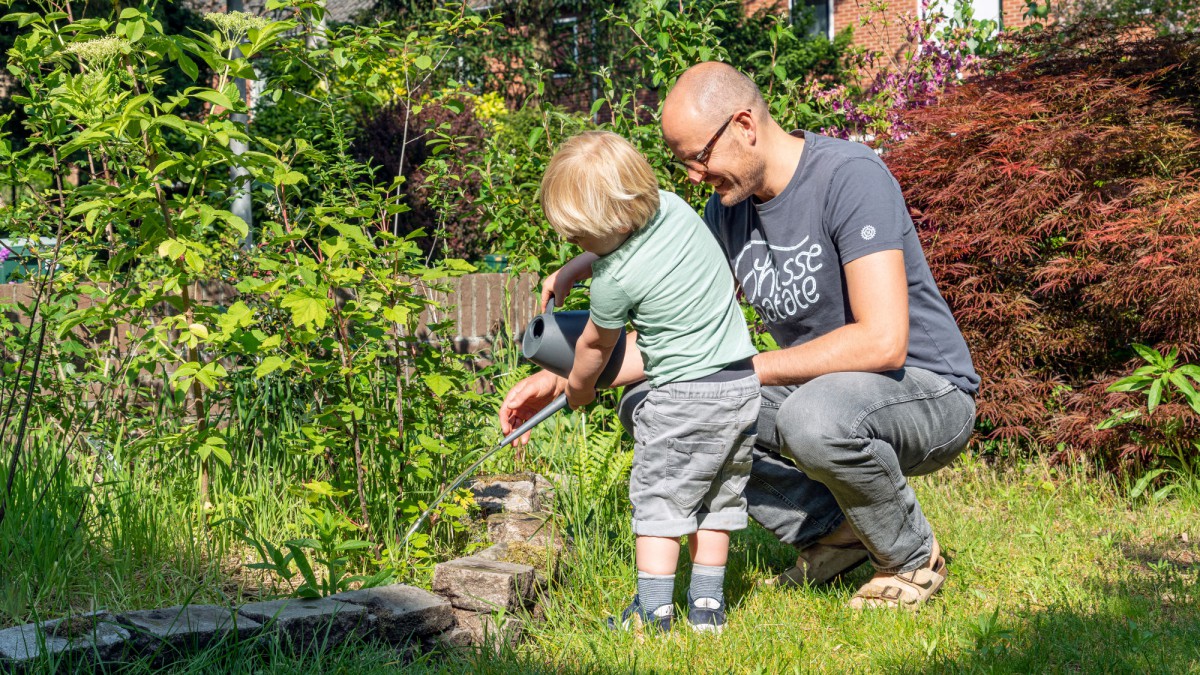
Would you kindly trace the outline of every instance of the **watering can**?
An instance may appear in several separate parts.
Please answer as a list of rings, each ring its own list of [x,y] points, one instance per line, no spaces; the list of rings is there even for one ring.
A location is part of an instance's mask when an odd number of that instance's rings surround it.
[[[533,319],[527,327],[522,342],[522,355],[542,368],[565,378],[570,374],[574,361],[574,348],[589,319],[589,312],[585,310],[554,311],[554,297],[551,295],[546,311]],[[436,507],[478,468],[483,462],[568,405],[567,396],[563,393],[504,438],[498,445],[487,452],[465,470],[434,500],[414,523],[404,537],[406,542]],[[627,335],[623,331],[597,381],[597,389],[609,387],[619,372],[624,359]]]

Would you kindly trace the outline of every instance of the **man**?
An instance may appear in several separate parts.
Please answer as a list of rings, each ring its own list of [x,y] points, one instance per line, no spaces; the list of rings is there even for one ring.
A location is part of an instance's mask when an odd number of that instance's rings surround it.
[[[918,607],[940,588],[947,575],[938,544],[906,477],[930,472],[947,464],[963,450],[973,428],[978,380],[965,343],[931,276],[897,182],[876,155],[865,146],[805,132],[788,133],[772,120],[761,94],[751,80],[724,63],[701,63],[685,72],[665,100],[662,123],[664,138],[693,181],[714,187],[703,217],[727,256],[738,285],[782,349],[755,355],[752,364],[763,385],[757,444],[746,494],[750,515],[782,540],[801,549],[797,566],[779,578],[783,583],[824,582],[870,558],[877,572],[852,598],[851,607]],[[540,373],[518,384],[507,396],[500,416],[506,433],[563,390],[561,381]],[[620,412],[626,424],[647,390],[644,384],[628,387]],[[627,358],[616,384],[631,384],[641,379],[637,358]],[[553,277],[546,283],[562,297]]]

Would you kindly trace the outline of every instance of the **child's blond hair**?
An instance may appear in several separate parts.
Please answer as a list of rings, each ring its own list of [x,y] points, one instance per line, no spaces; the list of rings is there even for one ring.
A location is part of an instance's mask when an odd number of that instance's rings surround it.
[[[557,232],[567,238],[582,234],[603,237],[636,231],[650,221],[659,208],[658,184],[654,172],[645,158],[625,139],[614,133],[603,131],[588,131],[577,135],[565,142],[551,160],[541,182],[541,201],[546,217]]]

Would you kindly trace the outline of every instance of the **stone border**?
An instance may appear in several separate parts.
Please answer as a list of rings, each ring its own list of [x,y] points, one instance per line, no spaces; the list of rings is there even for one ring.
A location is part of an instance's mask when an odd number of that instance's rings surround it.
[[[36,669],[47,660],[63,663],[97,665],[147,657],[158,667],[221,642],[250,642],[256,646],[273,639],[295,653],[326,649],[353,638],[378,640],[396,647],[409,647],[516,646],[524,633],[524,622],[542,615],[538,602],[559,570],[559,562],[570,543],[557,532],[552,514],[540,510],[542,503],[552,503],[552,487],[536,473],[476,479],[470,487],[485,513],[492,546],[478,553],[435,565],[432,592],[401,584],[351,591],[316,599],[289,598],[251,603],[235,608],[210,605],[190,605],[117,613],[102,611],[0,630],[0,672]]]

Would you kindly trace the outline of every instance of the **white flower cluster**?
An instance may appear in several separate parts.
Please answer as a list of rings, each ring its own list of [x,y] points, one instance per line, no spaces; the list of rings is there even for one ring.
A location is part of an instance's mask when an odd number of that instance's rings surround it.
[[[227,13],[205,13],[204,18],[214,24],[226,37],[243,36],[251,29],[263,30],[270,22],[266,18],[244,12],[235,11]]]
[[[126,42],[122,39],[114,36],[108,36],[98,39],[71,43],[66,47],[66,51],[75,55],[87,66],[102,66],[123,53]]]

